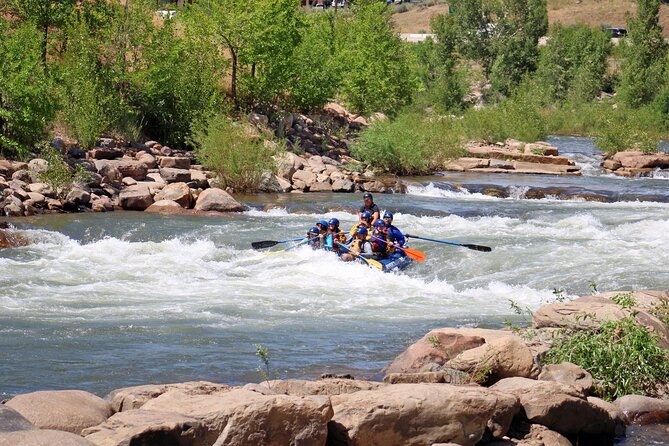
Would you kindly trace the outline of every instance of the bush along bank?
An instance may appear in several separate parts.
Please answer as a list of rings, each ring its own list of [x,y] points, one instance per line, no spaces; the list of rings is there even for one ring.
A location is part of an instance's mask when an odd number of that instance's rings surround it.
[[[345,445],[428,445],[446,443],[464,446],[507,445],[569,446],[573,444],[612,445],[616,435],[623,435],[628,424],[669,423],[669,402],[666,398],[669,291],[612,292],[546,305],[535,313],[531,329],[498,330],[467,328],[443,328],[432,330],[387,365],[383,382],[361,381],[348,376],[324,376],[317,380],[273,380],[265,373],[261,383],[237,387],[202,381],[168,384],[151,384],[114,390],[105,399],[80,390],[43,391],[19,395],[0,405],[0,443],[7,444],[38,442],[65,445],[181,444],[196,445],[272,445],[303,444],[328,446]],[[629,364],[620,364],[605,355],[600,361],[609,361],[620,376],[604,377],[595,369],[568,362],[549,363],[545,358],[558,358],[561,344],[587,331],[607,334],[606,324],[628,324],[631,318],[649,334],[655,352],[634,356],[628,358]],[[643,372],[647,360],[653,357],[659,374],[637,382],[641,387],[628,389],[639,394],[611,393],[611,389],[625,390],[626,372],[634,367]],[[609,345],[627,345],[625,331],[613,330]],[[605,350],[595,342],[590,347],[599,354]]]

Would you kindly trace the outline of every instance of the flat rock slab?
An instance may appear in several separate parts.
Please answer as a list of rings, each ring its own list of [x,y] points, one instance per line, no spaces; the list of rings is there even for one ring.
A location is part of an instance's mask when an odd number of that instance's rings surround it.
[[[0,433],[0,446],[96,446],[95,444],[75,434],[58,430],[32,430],[30,431],[20,431],[16,432]]]
[[[6,405],[17,411],[37,427],[43,429],[55,429],[80,434],[83,429],[102,423],[112,414],[111,406],[108,402],[88,392],[77,390],[63,390],[61,391],[42,391],[19,395],[9,400]]]
[[[206,395],[231,390],[231,386],[204,381],[190,382],[167,384],[144,385],[118,389],[113,391],[104,398],[109,401],[114,412],[119,412],[141,408],[145,403],[171,390],[179,390],[191,395]]]

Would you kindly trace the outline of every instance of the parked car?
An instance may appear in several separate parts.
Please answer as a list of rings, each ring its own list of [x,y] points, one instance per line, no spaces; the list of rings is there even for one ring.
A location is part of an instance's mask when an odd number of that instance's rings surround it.
[[[611,38],[618,38],[625,37],[627,34],[627,30],[624,28],[606,28],[605,31],[609,34]]]

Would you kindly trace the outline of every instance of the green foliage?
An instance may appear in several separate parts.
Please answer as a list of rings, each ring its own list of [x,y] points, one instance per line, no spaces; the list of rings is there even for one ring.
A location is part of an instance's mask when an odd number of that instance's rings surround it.
[[[635,114],[631,113],[617,113],[605,121],[596,138],[596,144],[599,149],[610,154],[626,150],[637,150],[646,153],[655,153],[657,150],[658,140],[654,135],[647,131],[632,118]]]
[[[635,108],[651,103],[658,91],[658,86],[666,84],[667,44],[664,39],[659,21],[660,0],[637,0],[637,16],[628,23],[629,32],[624,52],[625,58],[622,67],[622,77],[619,92],[624,103]]]
[[[55,103],[50,93],[51,83],[40,62],[41,53],[38,32],[31,25],[22,25],[12,31],[7,24],[0,19],[0,154],[22,156],[28,152],[28,148],[44,136],[46,127],[54,116]]]
[[[352,148],[352,155],[374,168],[385,170],[397,174],[415,174],[426,173],[435,168],[441,167],[445,161],[462,155],[460,135],[456,125],[450,119],[440,120],[430,120],[418,113],[408,111],[401,114],[393,121],[379,121],[375,122],[361,133]]]
[[[89,178],[89,173],[79,164],[74,170],[68,166],[65,161],[64,156],[48,143],[43,143],[38,147],[41,157],[47,161],[47,167],[45,171],[39,173],[39,179],[50,186],[60,197],[65,197],[71,188],[72,184],[79,181],[87,181]]]
[[[266,381],[268,388],[271,388],[271,382],[270,384],[271,376],[270,359],[269,352],[268,348],[264,347],[260,344],[253,344],[256,350],[256,354],[259,358],[259,365],[256,370],[264,381]]]
[[[427,340],[432,346],[432,347],[437,348],[441,346],[441,342],[438,336],[430,336],[432,337],[428,337]]]
[[[210,120],[206,128],[195,133],[194,140],[199,147],[196,152],[197,159],[206,167],[215,171],[225,182],[226,186],[231,187],[238,191],[251,191],[257,188],[261,180],[263,173],[274,170],[275,166],[271,156],[275,153],[270,149],[266,148],[261,137],[250,133],[254,130],[233,121],[224,115],[217,115]]]
[[[390,16],[390,10],[382,3],[372,0],[360,0],[354,4],[354,13],[352,17],[343,18],[344,22],[341,26],[342,32],[337,37],[337,57],[341,65],[347,71],[341,80],[340,94],[353,111],[364,113],[381,111],[391,115],[396,113],[405,105],[409,103],[416,88],[416,81],[413,77],[409,62],[409,55],[405,45],[394,31]]]
[[[198,29],[178,30],[176,20],[168,20],[162,27],[153,31],[152,38],[145,45],[142,55],[142,63],[137,66],[131,76],[132,81],[130,94],[131,102],[139,112],[146,132],[165,143],[183,147],[190,143],[195,128],[201,127],[212,113],[220,98],[219,82],[223,74],[223,61],[216,46],[208,36],[197,34]]]
[[[460,39],[460,51],[464,56],[481,64],[486,78],[491,80],[494,91],[507,95],[513,92],[524,76],[535,70],[538,58],[537,44],[540,37],[544,35],[548,28],[548,18],[546,0],[453,0],[452,5],[455,9],[453,24],[459,27]]]
[[[666,351],[658,345],[658,337],[631,317],[617,321],[604,322],[598,330],[587,330],[570,333],[554,344],[547,354],[545,359],[547,363],[557,363],[568,361],[576,364],[591,373],[595,381],[595,390],[597,395],[605,399],[610,400],[629,394],[652,394],[658,384],[666,383],[669,376],[669,357]]]
[[[332,42],[337,32],[334,13],[326,13],[309,15],[306,22],[307,26],[303,27],[300,43],[295,49],[293,55],[293,78],[286,86],[289,90],[287,103],[303,111],[309,111],[321,107],[335,96],[343,71],[334,56],[335,49]]]
[[[610,299],[618,305],[624,308],[630,308],[636,305],[636,301],[635,301],[633,293],[621,293],[617,294]]]
[[[569,100],[574,103],[589,101],[598,96],[603,86],[603,81],[607,66],[607,58],[611,50],[610,40],[604,32],[581,25],[575,25],[567,27],[558,24],[551,28],[547,45],[542,51],[537,74],[539,86],[545,93],[548,102]]]

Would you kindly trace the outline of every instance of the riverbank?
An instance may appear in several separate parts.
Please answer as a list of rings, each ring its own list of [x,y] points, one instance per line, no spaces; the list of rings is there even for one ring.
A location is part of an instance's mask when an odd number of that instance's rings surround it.
[[[546,353],[562,335],[560,329],[585,330],[597,324],[620,321],[632,315],[659,336],[661,345],[669,346],[669,328],[652,315],[657,309],[669,306],[669,291],[640,291],[632,293],[614,292],[546,305],[535,312],[531,328],[519,330],[504,330],[440,328],[429,332],[386,367],[384,382],[361,381],[345,377],[323,377],[319,380],[270,380],[273,372],[268,357],[264,374],[269,380],[237,387],[208,382],[145,385],[114,390],[103,399],[86,392],[73,390],[34,392],[12,398],[0,409],[0,444],[17,444],[21,442],[56,441],[61,445],[122,445],[132,440],[147,445],[178,444],[201,445],[226,444],[393,445],[451,443],[464,446],[512,444],[554,446],[576,444],[609,445],[630,424],[669,423],[669,400],[635,396],[621,396],[610,403],[593,396],[602,383],[573,363],[546,364]],[[619,296],[626,296],[626,305]]]

